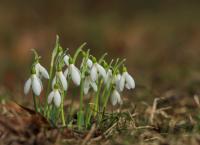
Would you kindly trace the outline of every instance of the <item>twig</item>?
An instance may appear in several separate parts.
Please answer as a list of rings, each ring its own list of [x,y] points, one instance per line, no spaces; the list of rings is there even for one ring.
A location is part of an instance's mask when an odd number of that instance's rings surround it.
[[[153,104],[153,106],[151,112],[150,119],[150,123],[153,124],[154,116],[154,115],[156,111],[157,106],[157,102],[159,99],[160,98],[155,98]]]
[[[91,138],[96,129],[96,124],[93,124],[92,127],[89,132],[84,139],[81,145],[86,145],[87,143]]]

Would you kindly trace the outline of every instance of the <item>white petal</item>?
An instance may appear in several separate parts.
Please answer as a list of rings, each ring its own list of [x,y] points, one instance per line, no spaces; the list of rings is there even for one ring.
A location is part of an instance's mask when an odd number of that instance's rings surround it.
[[[81,78],[80,75],[80,71],[72,64],[71,63],[70,68],[72,79],[76,86],[77,84],[77,86],[80,85]]]
[[[97,64],[97,68],[100,75],[105,79],[106,77],[106,72],[104,68],[99,64]]]
[[[119,83],[119,89],[121,93],[124,89],[125,83],[125,78],[123,74],[122,76]]]
[[[61,103],[61,98],[60,94],[58,90],[57,89],[54,93],[54,103],[56,107],[59,107]]]
[[[41,89],[42,91],[43,89],[43,85],[41,80],[38,76],[37,78],[40,83]]]
[[[91,68],[93,64],[92,60],[90,59],[88,59],[87,62],[88,67]]]
[[[115,83],[119,83],[120,79],[121,79],[121,75],[119,74],[118,73],[115,77]]]
[[[97,86],[95,82],[91,81],[90,80],[90,84],[95,92],[97,92]]]
[[[126,72],[125,78],[128,86],[129,86],[130,89],[134,89],[135,87],[135,82],[131,75],[130,75]]]
[[[38,96],[40,95],[41,91],[42,90],[41,85],[39,81],[39,79],[36,75],[32,75],[32,88],[35,95]]]
[[[91,70],[90,74],[92,81],[96,81],[98,77],[97,74],[97,69],[94,64],[91,69]]]
[[[85,95],[89,93],[88,92],[90,88],[88,79],[87,77],[84,81],[83,85],[84,93]]]
[[[105,84],[109,82],[111,79],[112,75],[112,71],[109,69],[106,74],[106,76],[104,82]]]
[[[67,78],[69,73],[69,69],[67,68],[64,72],[64,76]]]
[[[48,96],[48,103],[49,105],[52,101],[54,96],[54,91],[52,91]]]
[[[127,82],[125,85],[125,86],[129,91],[131,88]]]
[[[117,103],[122,104],[122,102],[119,92],[116,90],[114,90],[111,97],[111,102],[114,107]]]
[[[112,93],[111,98],[111,102],[114,107],[117,103],[118,101],[118,93],[115,89]]]
[[[67,55],[66,54],[64,58],[63,58],[66,65],[68,66],[69,64],[69,56]]]
[[[38,73],[40,73],[39,64],[38,62],[35,66],[36,75],[39,77],[40,74]]]
[[[41,73],[44,78],[49,79],[49,75],[47,70],[41,65],[39,63],[37,64],[38,66],[39,72]]]
[[[55,76],[52,81],[52,89],[54,89],[54,85],[56,84],[56,76]]]
[[[68,87],[67,81],[63,73],[60,71],[59,73],[58,71],[58,76],[60,80],[64,90],[66,91]]]
[[[27,95],[30,90],[31,84],[31,78],[30,78],[25,82],[24,89],[24,94]]]

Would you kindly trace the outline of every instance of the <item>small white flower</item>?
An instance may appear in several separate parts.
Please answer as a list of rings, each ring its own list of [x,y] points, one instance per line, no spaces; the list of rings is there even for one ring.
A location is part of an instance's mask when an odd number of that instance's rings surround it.
[[[86,76],[84,82],[83,83],[84,93],[85,95],[88,94],[90,88],[91,86],[96,93],[97,91],[97,86],[95,82],[91,80],[91,77],[90,76]]]
[[[121,105],[123,103],[119,93],[116,89],[114,89],[111,96],[110,100],[113,106],[117,105],[115,104],[120,104]]]
[[[131,75],[127,72],[123,72],[123,73],[120,80],[119,85],[120,92],[121,91],[125,90],[124,89],[125,86],[127,89],[134,89],[135,87],[135,82]]]
[[[68,87],[68,84],[66,79],[62,71],[58,71],[57,73],[56,71],[56,76],[54,78],[52,82],[52,88],[54,88],[54,86],[56,83],[56,79],[58,79],[61,83],[64,90],[66,91]]]
[[[70,64],[69,66],[70,67],[66,69],[64,73],[64,75],[66,78],[70,76],[71,76],[72,80],[73,81],[75,85],[79,86],[81,81],[81,74],[79,70],[74,64]]]
[[[114,82],[113,82],[116,86],[116,88],[119,92],[120,90],[120,82],[121,76],[122,75],[118,74],[114,76]]]
[[[98,75],[102,76],[105,80],[106,76],[106,72],[104,68],[99,64],[98,63],[94,63],[92,66],[90,75],[91,75],[92,80],[95,81],[98,79]]]
[[[104,84],[106,84],[106,85],[109,89],[111,82],[112,84],[112,70],[110,69],[109,68],[106,74],[105,81],[104,79]]]
[[[86,61],[86,63],[89,69],[91,69],[91,68],[93,64],[92,60],[88,58]],[[83,66],[83,64],[85,60],[85,58],[83,58],[81,65],[81,69]]]
[[[33,92],[36,96],[40,96],[40,94],[42,90],[42,85],[40,80],[36,74],[32,74],[30,78],[25,82],[24,91],[25,94],[27,95],[30,90],[31,86],[33,91]]]
[[[56,107],[59,107],[61,103],[61,96],[58,89],[55,89],[51,92],[50,93],[48,96],[48,104],[51,104],[52,101],[52,99]]]
[[[37,75],[41,74],[44,78],[49,79],[49,75],[47,70],[39,63],[38,62],[35,66],[36,73]]]
[[[91,59],[88,59],[87,61],[87,65],[90,69],[92,67],[93,63]]]
[[[76,68],[74,64],[70,64],[69,69],[69,74],[70,74],[72,78],[72,82],[73,81],[75,85],[79,86],[81,81],[81,75],[80,77],[81,74],[78,68],[77,67]]]
[[[66,65],[69,66],[69,61],[70,57],[67,55],[65,55],[64,58],[63,58]]]

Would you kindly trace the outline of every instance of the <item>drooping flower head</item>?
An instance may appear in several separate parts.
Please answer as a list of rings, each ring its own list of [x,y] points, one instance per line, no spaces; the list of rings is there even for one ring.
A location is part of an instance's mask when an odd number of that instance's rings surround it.
[[[36,74],[36,70],[34,66],[31,71],[31,75],[27,81],[25,82],[24,91],[25,95],[27,95],[30,90],[31,87],[33,92],[36,96],[40,96],[42,89],[42,85],[41,81],[37,75]]]
[[[110,100],[112,105],[115,106],[117,104],[118,104],[122,105],[123,101],[122,100],[119,92],[114,88],[112,92]]]
[[[54,87],[53,92],[52,90],[48,96],[48,104],[51,104],[53,100],[55,106],[58,107],[61,105],[61,96],[58,88],[58,84],[55,84]]]
[[[65,90],[66,91],[68,87],[68,84],[66,79],[61,69],[62,68],[58,68],[58,69],[54,78],[52,82],[52,88],[54,88],[54,86],[56,83],[56,81],[60,82],[61,86],[62,84],[63,90]]]
[[[36,73],[39,77],[41,73],[41,76],[47,79],[49,79],[49,75],[47,70],[38,62],[37,62],[35,66],[36,72]]]
[[[134,89],[135,87],[135,82],[133,78],[127,71],[126,67],[123,67],[123,71],[122,75],[120,79],[119,86],[119,90],[122,91],[124,90],[124,86],[125,87],[128,89]]]
[[[92,57],[93,61],[93,66],[92,64],[90,75],[92,80],[95,81],[97,80],[99,76],[103,77],[105,80],[106,76],[106,72],[103,66],[100,65],[96,60],[96,58]]]
[[[71,78],[75,85],[79,86],[81,81],[81,74],[79,70],[73,63],[71,58],[69,58],[68,61],[69,64],[67,69],[66,69],[64,73],[65,77],[67,77],[71,76]]]
[[[85,96],[87,93],[88,95],[88,93],[91,87],[94,91],[95,92],[97,92],[97,87],[96,82],[92,80],[88,72],[86,72],[86,75],[84,79],[83,86]]]

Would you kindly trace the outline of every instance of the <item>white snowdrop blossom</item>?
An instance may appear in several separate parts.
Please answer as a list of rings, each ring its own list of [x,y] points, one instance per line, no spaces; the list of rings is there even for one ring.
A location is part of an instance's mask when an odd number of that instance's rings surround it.
[[[123,103],[119,93],[116,89],[114,89],[111,96],[110,100],[112,105],[115,106],[116,104],[120,104],[121,105]]]
[[[56,76],[54,78],[52,82],[52,88],[54,88],[54,86],[56,83],[56,79],[58,79],[61,83],[62,86],[65,91],[67,90],[68,86],[67,80],[66,79],[62,71],[58,71],[57,73],[56,71]]]
[[[124,86],[125,87],[128,89],[134,89],[135,87],[135,82],[131,75],[126,71],[124,72],[123,73],[120,80],[119,85],[119,90],[122,91],[124,90]]]
[[[69,66],[69,61],[70,57],[67,55],[65,55],[64,58],[63,58],[66,65]]]
[[[59,107],[61,103],[61,96],[58,89],[55,89],[51,92],[50,93],[48,96],[48,104],[51,104],[52,102],[53,101],[56,107]]]
[[[24,91],[24,92],[26,96],[30,90],[31,87],[33,92],[36,96],[40,96],[42,89],[42,85],[41,81],[37,75],[36,74],[32,74],[30,78],[25,82]]]
[[[90,70],[91,69],[93,64],[92,60],[88,58],[86,61],[87,66]],[[81,66],[82,69],[85,59],[85,57],[82,61]]]
[[[84,93],[85,95],[88,94],[90,88],[92,87],[92,88],[96,93],[97,91],[97,86],[95,82],[93,81],[92,80],[90,76],[86,76],[84,82],[83,83]]]
[[[87,62],[87,66],[90,68],[92,68],[93,63],[91,59],[88,59]]]
[[[115,84],[117,90],[120,91],[120,85],[121,75],[119,74],[112,76],[114,77],[113,80],[113,84]]]
[[[104,68],[99,64],[98,63],[94,63],[92,66],[90,74],[93,81],[96,81],[98,79],[98,75],[102,76],[104,79],[105,81],[106,76],[106,72]]]
[[[71,76],[72,80],[73,81],[75,85],[79,86],[81,81],[81,73],[77,67],[73,64],[70,64],[68,68],[65,70],[64,75],[66,78],[70,76]]]
[[[42,76],[47,79],[49,79],[49,75],[47,70],[39,63],[38,62],[35,66],[36,73],[39,77],[40,73],[41,75]]]
[[[104,81],[104,85],[105,83],[107,87],[110,87],[110,85],[112,82],[112,70],[110,69],[109,68],[106,74],[105,80]]]

